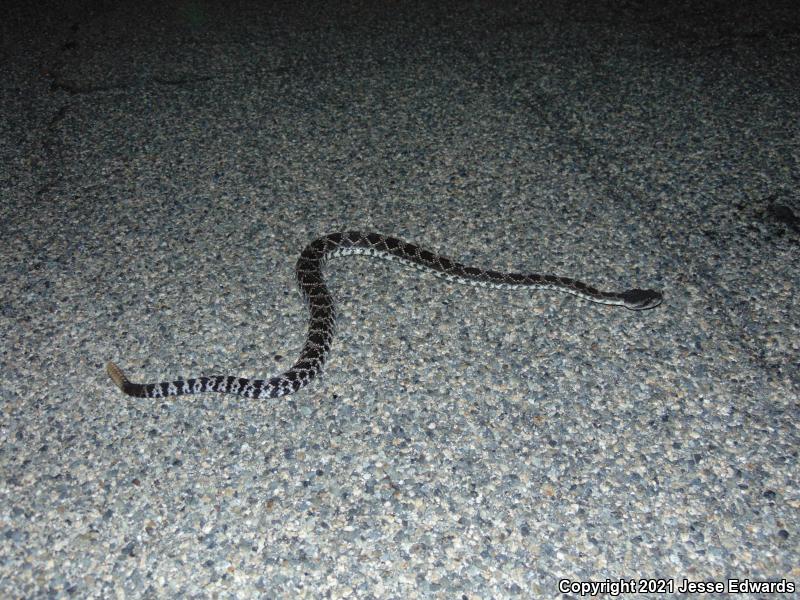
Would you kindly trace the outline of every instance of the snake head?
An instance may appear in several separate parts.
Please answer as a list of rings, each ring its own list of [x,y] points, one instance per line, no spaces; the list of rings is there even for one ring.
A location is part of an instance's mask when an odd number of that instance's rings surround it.
[[[645,310],[654,308],[661,304],[663,297],[661,293],[654,290],[632,289],[620,294],[620,296],[623,301],[625,307],[631,310]]]

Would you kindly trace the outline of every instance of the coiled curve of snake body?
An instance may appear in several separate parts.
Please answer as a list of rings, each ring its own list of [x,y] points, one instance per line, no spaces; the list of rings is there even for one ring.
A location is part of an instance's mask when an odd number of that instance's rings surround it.
[[[605,292],[573,279],[550,275],[507,273],[467,266],[396,238],[374,233],[352,232],[328,234],[311,242],[302,252],[296,264],[296,276],[300,291],[310,314],[307,337],[299,357],[287,371],[267,379],[250,379],[226,375],[196,377],[168,382],[142,384],[130,382],[121,369],[111,361],[107,365],[107,373],[121,390],[130,396],[154,398],[211,392],[229,393],[252,398],[276,398],[296,392],[310,383],[321,371],[329,355],[335,333],[335,303],[323,279],[323,269],[329,258],[352,255],[366,255],[397,262],[428,272],[451,282],[498,289],[527,289],[565,292],[595,303],[620,306],[633,310],[646,310],[658,306],[662,300],[662,293],[653,290],[633,289],[621,292]]]

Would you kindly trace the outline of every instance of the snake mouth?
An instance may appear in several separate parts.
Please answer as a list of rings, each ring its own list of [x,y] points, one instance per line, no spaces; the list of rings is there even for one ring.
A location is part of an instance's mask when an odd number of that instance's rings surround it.
[[[632,289],[620,294],[626,308],[633,310],[648,310],[659,306],[663,300],[663,294],[657,291],[646,289]]]

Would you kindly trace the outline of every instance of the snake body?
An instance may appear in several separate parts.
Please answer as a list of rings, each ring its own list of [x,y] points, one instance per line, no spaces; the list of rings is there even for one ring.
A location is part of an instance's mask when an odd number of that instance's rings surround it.
[[[351,255],[366,255],[400,263],[433,274],[450,282],[499,289],[529,289],[565,292],[595,303],[620,306],[633,310],[645,310],[658,306],[662,300],[662,293],[653,290],[633,289],[622,292],[605,292],[574,279],[550,275],[507,273],[467,266],[397,238],[374,233],[350,231],[325,235],[306,245],[296,264],[296,277],[300,291],[310,315],[307,337],[299,357],[287,371],[267,379],[250,379],[226,375],[198,377],[167,382],[142,384],[130,382],[120,368],[112,362],[107,363],[107,373],[121,390],[130,396],[156,398],[208,392],[228,393],[253,398],[276,398],[296,392],[310,383],[321,371],[329,355],[335,333],[335,303],[323,279],[323,269],[328,259]]]

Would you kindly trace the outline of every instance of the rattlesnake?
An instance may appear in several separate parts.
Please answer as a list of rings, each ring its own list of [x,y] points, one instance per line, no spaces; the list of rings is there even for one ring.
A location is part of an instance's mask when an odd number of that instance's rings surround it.
[[[311,242],[302,252],[296,264],[296,276],[301,294],[310,313],[307,338],[297,361],[285,372],[262,381],[225,375],[193,378],[168,382],[142,384],[130,382],[119,367],[109,361],[106,371],[118,387],[127,395],[153,398],[205,392],[222,392],[253,398],[272,398],[294,393],[308,384],[320,373],[329,354],[335,333],[335,310],[334,301],[323,279],[323,268],[329,258],[351,255],[366,255],[402,263],[456,283],[500,289],[539,289],[566,292],[596,303],[620,306],[633,310],[646,310],[658,306],[662,300],[662,293],[653,290],[633,289],[622,292],[604,292],[577,280],[550,275],[507,273],[467,266],[399,239],[379,234],[353,231],[326,235]]]

